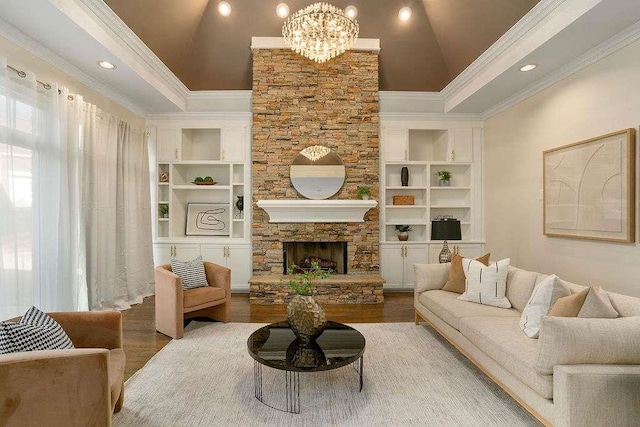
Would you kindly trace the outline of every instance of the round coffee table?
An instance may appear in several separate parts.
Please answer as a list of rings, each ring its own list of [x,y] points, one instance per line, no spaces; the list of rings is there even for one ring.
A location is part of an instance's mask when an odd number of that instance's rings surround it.
[[[299,372],[316,372],[336,369],[353,363],[355,369],[359,376],[359,392],[363,386],[363,356],[365,348],[365,338],[360,332],[344,324],[329,321],[323,333],[309,345],[303,346],[290,328],[287,320],[262,327],[251,334],[247,342],[248,352],[254,360],[254,381],[255,397],[264,404],[271,407],[263,400],[262,385],[262,365],[285,371],[286,409],[273,407],[286,412],[300,413],[300,399]]]

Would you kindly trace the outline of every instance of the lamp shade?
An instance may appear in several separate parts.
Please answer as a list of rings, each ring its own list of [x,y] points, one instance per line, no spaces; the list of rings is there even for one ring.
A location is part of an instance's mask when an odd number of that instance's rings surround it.
[[[455,219],[445,219],[443,220],[436,220],[432,221],[431,230],[431,240],[461,240],[461,228],[460,221]]]

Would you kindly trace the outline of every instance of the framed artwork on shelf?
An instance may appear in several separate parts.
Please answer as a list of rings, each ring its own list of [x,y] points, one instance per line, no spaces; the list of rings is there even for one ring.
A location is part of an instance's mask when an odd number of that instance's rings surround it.
[[[626,129],[620,131],[544,151],[543,156],[543,220],[544,234],[548,236],[630,243],[635,241],[635,129]]]
[[[187,203],[186,229],[185,234],[189,236],[230,236],[230,231],[229,227],[230,221],[230,204],[226,203]]]

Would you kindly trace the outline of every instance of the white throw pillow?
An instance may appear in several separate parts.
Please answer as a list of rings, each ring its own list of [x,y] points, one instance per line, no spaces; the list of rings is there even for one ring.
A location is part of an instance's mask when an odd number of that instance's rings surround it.
[[[503,308],[510,308],[511,304],[505,295],[506,291],[506,280],[510,259],[504,259],[491,264],[487,266],[475,260],[463,258],[463,270],[466,278],[465,283],[465,292],[456,298],[460,300],[466,301]]]
[[[519,325],[525,334],[530,338],[538,338],[542,316],[546,316],[558,298],[571,295],[570,289],[560,278],[555,275],[551,275],[544,279],[535,287],[529,300],[522,313]]]

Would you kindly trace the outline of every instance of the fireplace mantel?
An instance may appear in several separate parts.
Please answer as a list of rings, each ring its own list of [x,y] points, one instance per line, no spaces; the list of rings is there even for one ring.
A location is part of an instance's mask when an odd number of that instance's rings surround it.
[[[269,214],[269,223],[301,223],[316,222],[333,223],[364,222],[364,215],[371,209],[377,207],[377,201],[373,200],[305,200],[292,199],[288,200],[257,200],[257,206],[263,209]]]

